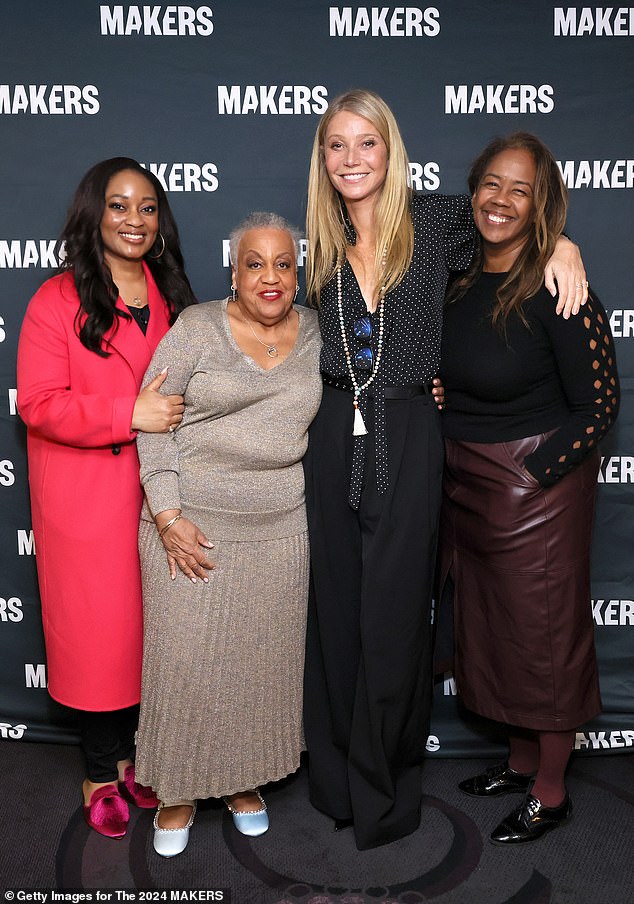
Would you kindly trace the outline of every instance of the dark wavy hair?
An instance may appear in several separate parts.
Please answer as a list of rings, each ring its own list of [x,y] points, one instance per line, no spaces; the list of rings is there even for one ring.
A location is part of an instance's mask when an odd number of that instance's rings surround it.
[[[503,330],[509,314],[515,310],[526,323],[521,307],[523,302],[537,293],[543,284],[545,267],[565,226],[568,198],[567,190],[553,154],[539,138],[529,132],[515,132],[507,136],[493,139],[478,156],[472,165],[468,178],[470,196],[474,196],[493,158],[503,151],[519,149],[527,151],[533,158],[536,168],[534,195],[535,212],[532,232],[497,292],[497,302],[492,315],[493,322]],[[470,268],[453,282],[447,297],[448,302],[454,301],[463,296],[481,273],[483,264],[482,246],[480,242]]]
[[[104,211],[106,191],[109,181],[119,172],[128,170],[139,173],[151,183],[158,199],[159,231],[165,242],[164,252],[158,257],[162,244],[159,235],[145,261],[169,309],[169,323],[173,324],[182,309],[197,302],[185,272],[177,226],[162,186],[156,176],[141,166],[136,160],[126,157],[115,157],[97,163],[83,177],[76,191],[57,245],[58,252],[63,259],[61,270],[71,270],[80,300],[75,326],[79,339],[86,348],[103,357],[108,355],[101,345],[104,334],[113,327],[117,329],[120,317],[127,319],[130,315],[116,308],[118,291],[105,258],[100,226]],[[80,327],[82,311],[88,316]]]

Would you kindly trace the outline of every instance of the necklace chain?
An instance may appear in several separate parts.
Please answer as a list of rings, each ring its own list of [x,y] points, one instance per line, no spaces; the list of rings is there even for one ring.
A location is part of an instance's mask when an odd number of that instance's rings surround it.
[[[339,319],[342,339],[348,372],[354,388],[353,403],[354,412],[353,429],[353,436],[367,435],[367,431],[359,405],[359,398],[362,392],[370,386],[374,381],[378,372],[383,348],[384,324],[384,306],[386,290],[385,285],[381,286],[379,293],[379,302],[377,308],[379,316],[379,329],[377,341],[377,351],[370,376],[363,384],[358,384],[352,363],[346,332],[343,309],[343,300],[341,266],[338,266],[336,278],[337,282],[337,295]],[[383,258],[385,262],[385,251]]]
[[[381,286],[379,293],[379,302],[377,308],[379,316],[379,330],[377,342],[377,352],[370,376],[361,386],[357,381],[353,366],[346,333],[344,318],[341,267],[337,267],[337,289],[338,309],[341,333],[349,376],[354,387],[354,406],[358,409],[358,399],[362,391],[368,388],[374,381],[378,372],[383,348],[385,286]]]
[[[267,355],[272,358],[277,358],[279,355],[278,345],[280,340],[276,343],[270,344],[260,339],[253,328],[249,320],[245,317],[243,315],[238,302],[235,303],[241,320],[247,325],[255,339],[264,347],[266,348]],[[288,319],[288,311],[284,319],[283,329],[283,333],[285,333]]]
[[[141,294],[136,294],[128,304],[133,307],[138,308],[142,308],[148,304],[147,297],[145,300]],[[144,274],[143,279],[145,293],[147,293],[147,283]]]

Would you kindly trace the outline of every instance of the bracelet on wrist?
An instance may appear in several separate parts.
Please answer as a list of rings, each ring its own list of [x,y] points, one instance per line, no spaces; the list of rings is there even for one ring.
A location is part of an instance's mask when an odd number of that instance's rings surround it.
[[[168,529],[172,526],[179,520],[183,517],[180,513],[173,517],[160,529],[159,534],[159,538],[161,539]]]

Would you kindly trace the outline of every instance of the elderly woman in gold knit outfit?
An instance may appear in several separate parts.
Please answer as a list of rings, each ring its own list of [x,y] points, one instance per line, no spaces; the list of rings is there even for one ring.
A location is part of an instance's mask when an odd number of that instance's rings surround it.
[[[155,819],[154,848],[167,857],[185,849],[198,798],[224,797],[239,832],[257,836],[268,829],[268,815],[257,786],[281,778],[297,769],[302,745],[302,680],[308,575],[308,543],[301,459],[306,449],[308,427],[317,410],[321,394],[318,362],[320,343],[316,313],[293,304],[297,293],[297,233],[275,214],[253,214],[231,236],[233,297],[201,305],[178,321],[157,350],[147,378],[169,365],[166,390],[184,395],[183,422],[175,432],[138,446],[146,501],[140,532],[145,614],[143,689],[136,768],[163,801]]]

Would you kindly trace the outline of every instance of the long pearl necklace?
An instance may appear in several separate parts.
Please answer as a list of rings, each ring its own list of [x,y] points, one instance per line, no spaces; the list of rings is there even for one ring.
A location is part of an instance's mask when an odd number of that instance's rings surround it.
[[[378,371],[382,355],[384,328],[384,316],[385,286],[381,286],[379,294],[379,302],[377,308],[379,315],[379,330],[377,342],[377,353],[370,376],[361,386],[357,381],[353,366],[346,334],[343,309],[343,300],[341,268],[339,265],[336,272],[338,309],[341,333],[348,372],[354,389],[353,402],[354,412],[353,435],[357,436],[368,434],[359,406],[359,397],[362,391],[368,388],[374,381]]]

